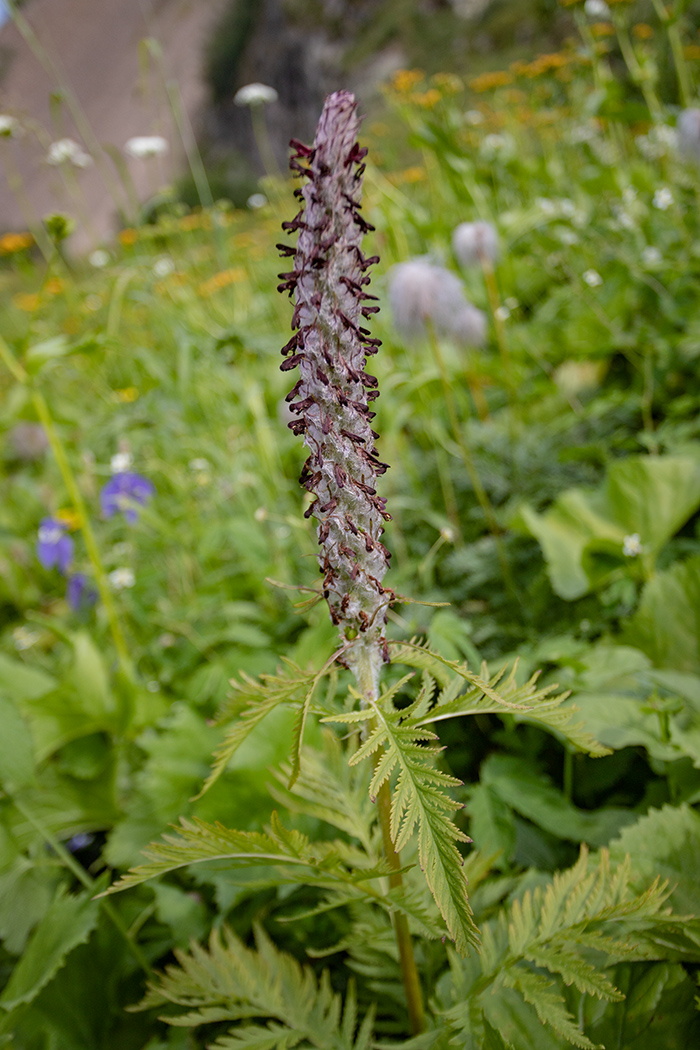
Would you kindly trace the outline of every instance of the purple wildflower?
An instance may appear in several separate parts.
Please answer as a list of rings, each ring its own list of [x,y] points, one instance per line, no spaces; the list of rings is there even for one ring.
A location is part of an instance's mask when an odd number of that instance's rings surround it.
[[[43,518],[38,529],[37,556],[42,566],[47,569],[58,567],[59,571],[64,574],[68,571],[73,557],[73,541],[66,533],[66,525],[59,521],[52,518]]]
[[[91,585],[87,576],[83,573],[78,572],[70,575],[68,579],[66,597],[73,610],[77,612],[82,612],[97,602],[97,592]]]
[[[155,495],[155,487],[151,481],[135,472],[125,471],[116,474],[105,484],[100,493],[100,502],[103,515],[108,518],[119,512],[123,512],[127,521],[132,524],[137,520],[138,514],[135,504],[143,506]]]

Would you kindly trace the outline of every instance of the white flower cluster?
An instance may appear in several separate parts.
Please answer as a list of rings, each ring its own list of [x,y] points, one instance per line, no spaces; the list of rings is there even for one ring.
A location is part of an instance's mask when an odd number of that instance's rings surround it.
[[[23,133],[23,129],[18,120],[13,116],[6,114],[0,114],[0,137],[9,138],[19,138]]]
[[[255,82],[240,88],[236,93],[233,100],[235,105],[240,106],[255,106],[274,103],[278,100],[278,94],[276,90],[270,86]]]
[[[169,145],[166,139],[161,136],[153,135],[155,136],[136,136],[129,139],[126,143],[124,148],[126,153],[135,158],[142,159],[146,159],[167,154],[169,150]]]
[[[51,143],[46,156],[46,162],[52,166],[59,166],[67,162],[74,167],[81,169],[89,167],[93,162],[92,157],[82,149],[80,145],[71,138],[64,138]]]

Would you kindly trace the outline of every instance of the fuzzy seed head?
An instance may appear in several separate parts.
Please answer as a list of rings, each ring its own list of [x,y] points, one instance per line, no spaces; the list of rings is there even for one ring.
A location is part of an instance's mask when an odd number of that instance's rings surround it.
[[[392,266],[389,277],[389,300],[396,329],[406,340],[413,341],[425,338],[430,324],[437,335],[450,339],[459,345],[480,346],[486,341],[486,316],[466,299],[461,281],[456,275],[424,258],[419,258]]]
[[[302,209],[283,229],[299,232],[296,250],[279,244],[282,255],[293,257],[293,270],[280,274],[279,291],[289,291],[295,302],[292,326],[297,331],[282,352],[287,356],[281,370],[299,369],[299,377],[287,399],[293,417],[288,427],[302,436],[310,453],[299,481],[315,497],[306,514],[317,519],[324,596],[344,642],[351,642],[344,658],[352,669],[361,651],[368,652],[376,667],[386,652],[384,633],[387,606],[395,595],[381,586],[390,556],[380,539],[386,519],[385,499],[376,493],[377,479],[388,467],[377,458],[370,405],[378,395],[376,378],[365,372],[367,356],[376,353],[380,341],[371,339],[365,319],[378,310],[367,291],[369,266],[378,259],[366,259],[360,247],[365,231],[373,229],[359,214],[364,151],[357,145],[357,104],[352,94],[343,90],[327,97],[312,148],[293,141],[292,170],[308,179],[297,193]]]
[[[494,226],[486,222],[479,221],[475,222],[464,222],[457,226],[453,232],[452,243],[455,255],[461,265],[465,267],[480,265],[486,262],[492,264],[496,261],[499,251],[498,235]]]

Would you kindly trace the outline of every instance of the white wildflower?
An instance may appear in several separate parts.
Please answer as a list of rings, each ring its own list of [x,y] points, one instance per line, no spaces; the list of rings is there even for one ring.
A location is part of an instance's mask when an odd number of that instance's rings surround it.
[[[427,325],[431,324],[437,334],[450,338],[457,343],[465,345],[482,345],[486,337],[486,316],[466,299],[462,285],[456,275],[424,258],[420,258],[395,265],[389,273],[389,299],[396,329],[408,339],[422,338],[427,334]]]
[[[96,312],[100,310],[103,304],[102,297],[96,293],[92,293],[87,295],[82,306],[86,312]]]
[[[495,310],[494,315],[497,319],[501,321],[505,321],[509,319],[511,315],[510,311],[506,305],[501,305]]]
[[[134,158],[145,159],[158,156],[162,156],[168,153],[169,149],[169,145],[166,139],[161,136],[153,135],[155,136],[138,136],[130,138],[126,143],[124,148],[126,153]]]
[[[504,300],[504,304],[511,312],[517,309],[519,305],[518,301],[515,297],[509,296]]]
[[[455,255],[461,265],[466,267],[485,262],[494,263],[498,256],[499,248],[497,231],[492,224],[482,221],[475,222],[465,222],[458,225],[453,232],[452,239],[452,244]]]
[[[7,114],[0,114],[0,137],[9,138],[15,138],[20,137],[23,132],[22,126],[16,118]]]
[[[38,641],[40,636],[38,632],[30,629],[26,626],[19,626],[13,630],[12,635],[15,648],[19,651],[23,651],[33,646]]]
[[[596,20],[608,20],[611,16],[610,10],[605,0],[586,0],[584,7],[585,14],[590,18]]]
[[[278,94],[275,89],[267,85],[255,82],[247,85],[239,89],[236,93],[233,100],[237,106],[254,106],[275,103],[278,99]]]
[[[505,153],[511,144],[509,140],[506,136],[496,133],[490,133],[485,136],[482,142],[480,151],[485,158],[491,158],[497,155]]]
[[[622,550],[625,557],[637,557],[642,553],[643,547],[639,534],[635,533],[624,537]]]
[[[594,269],[588,269],[583,275],[583,279],[588,286],[592,288],[598,287],[603,284],[603,279],[599,273]]]
[[[127,452],[119,452],[111,457],[110,464],[110,468],[113,474],[123,473],[128,471],[131,467],[133,463],[133,457],[131,453]]]
[[[551,199],[539,197],[535,199],[535,204],[544,215],[550,217],[555,215],[557,211],[556,204]]]
[[[579,236],[572,230],[566,227],[557,227],[555,231],[556,234],[561,243],[570,246],[577,244],[579,241]]]
[[[158,278],[164,278],[175,272],[175,264],[172,258],[168,255],[161,255],[155,262],[153,266],[153,274]]]
[[[559,206],[561,213],[564,217],[572,219],[577,215],[577,209],[575,203],[570,199],[566,198],[559,201]]]
[[[473,109],[465,112],[464,119],[468,125],[475,126],[481,125],[484,121],[484,115],[478,110]]]
[[[133,587],[135,583],[135,576],[132,570],[127,567],[122,567],[112,570],[108,575],[108,580],[112,588],[117,591]]]
[[[644,264],[649,267],[657,267],[662,261],[662,255],[659,249],[653,246],[646,246],[642,253],[642,259]]]
[[[189,461],[188,468],[193,471],[196,472],[208,471],[210,465],[208,460],[203,457],[196,457]]]
[[[49,165],[58,166],[67,163],[81,169],[90,166],[93,162],[92,157],[84,151],[80,145],[72,139],[65,138],[51,143],[47,153],[46,160]]]
[[[91,253],[88,258],[91,265],[96,268],[103,268],[109,264],[110,260],[110,256],[109,252],[103,249],[97,249]]]
[[[678,140],[680,151],[686,156],[700,161],[700,108],[691,108],[683,111],[678,118],[677,125]]]
[[[267,199],[265,195],[261,193],[254,193],[248,198],[246,203],[249,208],[253,210],[257,210],[263,207],[267,204]]]
[[[659,210],[666,211],[674,202],[673,194],[668,187],[663,187],[655,191],[653,199],[653,206]]]
[[[632,186],[627,186],[623,191],[622,197],[624,204],[628,206],[634,202],[637,198],[637,190]]]

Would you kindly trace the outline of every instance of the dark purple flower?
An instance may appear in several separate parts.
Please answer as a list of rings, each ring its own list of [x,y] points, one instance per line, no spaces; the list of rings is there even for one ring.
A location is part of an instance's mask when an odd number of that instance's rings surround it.
[[[137,511],[133,504],[143,505],[155,494],[155,487],[149,480],[134,472],[124,471],[115,474],[103,487],[100,494],[101,509],[104,517],[109,518],[119,511],[123,512],[128,522],[133,524],[137,519]]]
[[[66,598],[74,611],[80,612],[92,606],[97,600],[97,592],[91,585],[87,576],[83,573],[78,572],[69,576],[67,585]]]
[[[60,572],[64,574],[68,571],[73,557],[73,541],[66,533],[66,525],[59,521],[52,518],[44,518],[40,523],[38,532],[37,555],[40,562],[44,568],[49,569],[57,566]]]

